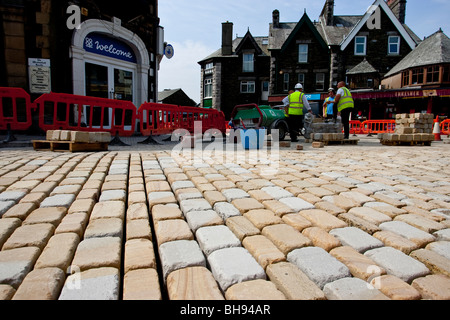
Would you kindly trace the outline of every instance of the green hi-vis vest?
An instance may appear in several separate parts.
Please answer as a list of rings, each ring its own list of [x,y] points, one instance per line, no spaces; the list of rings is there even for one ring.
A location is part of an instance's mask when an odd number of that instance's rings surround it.
[[[297,91],[289,95],[289,109],[288,114],[291,115],[303,115],[303,106],[304,108],[303,101],[303,97],[304,93],[300,92]]]
[[[340,97],[340,99],[338,103],[338,112],[340,112],[345,109],[348,108],[354,108],[354,101],[350,92],[346,87],[341,88],[344,90],[344,95]]]

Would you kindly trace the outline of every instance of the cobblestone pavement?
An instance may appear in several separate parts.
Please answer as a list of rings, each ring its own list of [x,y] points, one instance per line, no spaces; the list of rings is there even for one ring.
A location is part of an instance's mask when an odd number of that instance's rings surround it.
[[[374,138],[362,138],[358,145],[336,145],[317,149],[302,143],[304,150],[297,151],[296,144],[276,151],[228,149],[205,143],[196,149],[179,150],[178,144],[156,145],[138,145],[132,141],[129,147],[110,147],[108,152],[66,153],[35,151],[31,148],[0,149],[0,299],[108,299],[115,300],[146,299],[279,300],[290,299],[312,300],[323,299],[450,299],[450,145],[434,141],[431,147],[418,146],[398,147],[383,146]]]

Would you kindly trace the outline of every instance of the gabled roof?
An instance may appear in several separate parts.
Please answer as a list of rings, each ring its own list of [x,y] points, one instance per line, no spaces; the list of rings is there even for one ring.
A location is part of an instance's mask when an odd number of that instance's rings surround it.
[[[364,57],[364,60],[360,63],[354,67],[345,74],[349,75],[356,74],[361,74],[374,73],[378,72]]]
[[[424,40],[412,51],[407,55],[384,76],[388,77],[403,71],[404,70],[416,67],[446,63],[450,63],[450,39],[440,30],[439,30]]]
[[[415,48],[417,44],[413,39],[388,6],[384,0],[376,0],[368,9],[361,19],[350,32],[346,38],[340,44],[342,52],[348,46],[361,29],[367,22],[374,12],[379,8],[383,9],[383,10],[397,29],[412,50]]]
[[[311,21],[306,12],[305,12],[300,20],[290,34],[282,46],[281,49],[282,53],[291,43],[291,42],[295,40],[297,34],[301,28],[305,25],[311,30],[321,46],[325,49],[328,47],[326,43],[320,34],[317,30],[317,29]]]
[[[248,30],[244,37],[240,42],[235,51],[236,54],[239,54],[242,50],[243,45],[247,42],[250,42],[255,49],[257,54],[259,55],[263,53],[262,50],[258,44],[255,39],[250,32]]]

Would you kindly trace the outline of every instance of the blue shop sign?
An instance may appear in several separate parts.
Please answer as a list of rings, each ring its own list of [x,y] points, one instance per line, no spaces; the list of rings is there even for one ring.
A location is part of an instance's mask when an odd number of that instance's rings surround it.
[[[86,51],[97,54],[114,58],[125,61],[130,62],[136,63],[137,61],[136,57],[132,49],[126,44],[113,38],[97,33],[91,33],[86,36],[83,47]]]
[[[308,101],[313,100],[321,100],[321,95],[319,94],[305,94],[305,97],[306,95]]]

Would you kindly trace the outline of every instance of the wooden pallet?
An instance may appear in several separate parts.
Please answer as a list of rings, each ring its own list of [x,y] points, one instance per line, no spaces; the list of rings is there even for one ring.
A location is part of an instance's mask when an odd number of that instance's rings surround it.
[[[384,140],[380,140],[381,144],[389,146],[431,146],[431,141],[400,141]]]
[[[66,141],[59,141],[37,140],[32,140],[34,150],[47,151],[72,152],[98,151],[108,151],[108,143],[85,143]]]
[[[321,142],[326,146],[329,145],[357,145],[359,141],[359,139],[344,139],[342,140],[335,140],[323,141],[318,141]]]

